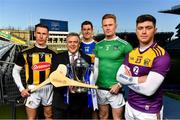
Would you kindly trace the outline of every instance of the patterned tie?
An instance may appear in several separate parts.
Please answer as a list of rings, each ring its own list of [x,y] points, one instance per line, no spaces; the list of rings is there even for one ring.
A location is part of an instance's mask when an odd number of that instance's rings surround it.
[[[75,62],[74,64],[75,59],[74,61],[75,54],[71,54],[71,58],[70,62],[72,67],[72,71],[74,78],[72,78],[76,80],[75,77],[76,79],[76,75],[74,66]],[[69,87],[70,93],[75,93],[76,87],[71,86]]]

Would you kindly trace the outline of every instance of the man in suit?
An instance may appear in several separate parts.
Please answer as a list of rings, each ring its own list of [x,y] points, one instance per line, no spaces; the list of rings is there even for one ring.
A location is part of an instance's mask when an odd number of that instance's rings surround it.
[[[53,118],[56,119],[62,119],[71,118],[75,119],[80,118],[90,118],[91,114],[90,111],[92,110],[88,109],[88,98],[87,91],[78,93],[76,92],[77,88],[75,87],[69,86],[71,87],[66,87],[54,88],[53,105]],[[52,71],[56,70],[59,64],[69,65],[72,64],[73,60],[72,60],[74,57],[74,60],[80,58],[90,65],[91,63],[91,58],[80,51],[79,52],[80,43],[80,39],[78,34],[76,33],[69,33],[67,36],[66,40],[67,40],[67,51],[57,54],[57,55],[53,61],[52,67]]]

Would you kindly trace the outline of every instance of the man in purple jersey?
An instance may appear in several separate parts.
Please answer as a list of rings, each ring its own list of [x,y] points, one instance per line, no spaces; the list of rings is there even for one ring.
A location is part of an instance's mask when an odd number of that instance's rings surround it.
[[[129,53],[126,57],[123,64],[121,66],[118,71],[117,75],[117,79],[121,84],[126,85],[130,88],[128,94],[128,100],[126,104],[125,111],[125,118],[128,120],[132,120],[136,119],[141,120],[149,119],[153,120],[158,119],[163,119],[162,114],[163,116],[163,101],[162,84],[166,75],[170,68],[170,58],[167,52],[157,44],[154,38],[157,29],[156,26],[156,20],[152,15],[146,14],[138,17],[136,21],[136,34],[139,41],[139,47],[136,48]]]

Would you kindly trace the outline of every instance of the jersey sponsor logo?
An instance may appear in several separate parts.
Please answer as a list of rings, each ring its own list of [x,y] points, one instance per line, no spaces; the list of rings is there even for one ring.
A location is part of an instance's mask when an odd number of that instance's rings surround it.
[[[31,66],[32,70],[43,71],[47,69],[50,69],[50,65],[52,65],[48,62],[40,62],[36,64],[35,63],[32,67]]]
[[[133,69],[133,73],[136,75],[138,75],[139,71],[139,67],[138,66],[134,66]]]

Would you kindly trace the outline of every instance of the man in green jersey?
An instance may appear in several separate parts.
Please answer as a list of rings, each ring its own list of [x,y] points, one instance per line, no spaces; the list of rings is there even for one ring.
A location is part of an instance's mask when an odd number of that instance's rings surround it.
[[[94,74],[94,79],[99,88],[97,91],[98,98],[99,114],[100,119],[108,119],[109,114],[109,105],[111,106],[113,119],[122,119],[123,107],[125,103],[123,96],[121,92],[121,85],[117,82],[116,77],[117,72],[124,59],[126,54],[130,51],[132,50],[132,46],[127,42],[123,40],[116,36],[116,31],[117,25],[116,20],[116,16],[112,14],[105,14],[102,19],[102,26],[105,37],[103,40],[96,44],[95,49],[95,53]]]

